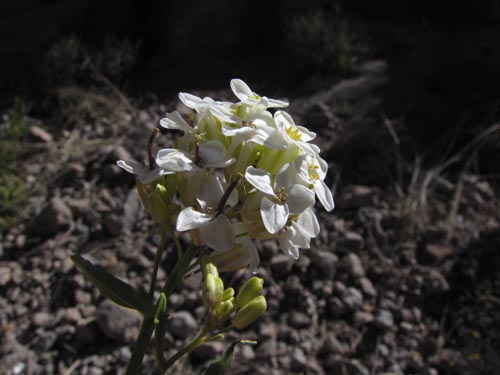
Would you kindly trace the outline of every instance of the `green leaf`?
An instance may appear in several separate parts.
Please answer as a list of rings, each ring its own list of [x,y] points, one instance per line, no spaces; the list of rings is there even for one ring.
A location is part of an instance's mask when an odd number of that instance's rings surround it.
[[[121,306],[139,311],[145,316],[153,316],[155,313],[155,306],[146,292],[142,290],[136,289],[123,281],[115,277],[103,269],[95,266],[90,262],[86,260],[80,255],[72,255],[71,259],[77,268],[82,272],[84,276],[96,286],[103,295],[115,303]]]
[[[233,359],[234,349],[237,344],[249,344],[253,345],[257,343],[254,341],[243,340],[239,341],[233,342],[221,357],[215,361],[211,363],[209,367],[201,375],[222,375],[226,373],[230,368],[232,364]]]
[[[149,342],[151,338],[154,328],[154,317],[145,317],[138,338],[134,344],[131,357],[126,371],[126,375],[139,375],[142,364],[143,359],[148,348]]]

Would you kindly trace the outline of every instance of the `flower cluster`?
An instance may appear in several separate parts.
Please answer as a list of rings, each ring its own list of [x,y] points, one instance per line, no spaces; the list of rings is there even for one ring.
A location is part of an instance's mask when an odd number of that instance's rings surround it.
[[[148,167],[136,162],[119,160],[117,164],[137,176],[143,195],[143,202],[155,220],[161,224],[170,223],[180,232],[189,231],[196,245],[205,245],[215,251],[211,256],[221,272],[233,270],[247,266],[253,269],[258,265],[259,259],[253,239],[278,239],[281,249],[295,258],[299,257],[299,248],[309,248],[311,239],[319,234],[319,225],[313,209],[316,197],[328,212],[334,208],[332,194],[324,181],[328,165],[319,155],[319,148],[311,142],[316,134],[295,123],[292,117],[284,109],[289,103],[257,95],[242,80],[232,79],[230,86],[238,101],[234,103],[217,101],[208,97],[202,98],[186,93],[178,94],[182,103],[193,111],[189,119],[184,119],[179,112],[166,113],[159,126],[182,133],[175,141],[175,148],[162,149],[157,152],[154,165]]]

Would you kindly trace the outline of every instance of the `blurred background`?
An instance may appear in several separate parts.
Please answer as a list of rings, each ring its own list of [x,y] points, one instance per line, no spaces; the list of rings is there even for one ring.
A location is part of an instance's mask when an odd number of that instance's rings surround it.
[[[311,249],[304,250],[298,262],[281,253],[273,242],[260,243],[262,262],[259,272],[265,279],[269,313],[247,331],[230,334],[226,342],[206,345],[191,355],[175,373],[196,374],[234,338],[258,339],[258,346],[238,348],[233,374],[423,374],[494,374],[498,367],[500,287],[499,181],[500,51],[500,5],[497,0],[420,1],[366,0],[187,1],[91,0],[4,0],[0,5],[0,360],[1,374],[118,374],[126,365],[141,320],[136,315],[110,304],[76,271],[67,257],[78,252],[135,285],[147,285],[157,240],[154,224],[144,213],[135,192],[133,178],[115,165],[117,159],[144,160],[148,136],[165,112],[178,109],[178,91],[233,101],[229,79],[242,78],[256,93],[290,101],[290,111],[298,123],[314,131],[330,170],[326,181],[335,193],[336,209],[327,214],[318,207],[322,230]],[[198,308],[200,279],[192,278],[170,298],[169,306],[177,312],[171,315],[167,345],[174,351],[193,335],[205,311]],[[248,274],[243,270],[226,278],[237,287]],[[160,278],[160,282],[173,265],[171,245]],[[155,147],[168,145],[173,135],[163,133]],[[154,369],[154,356],[147,356],[144,374]]]

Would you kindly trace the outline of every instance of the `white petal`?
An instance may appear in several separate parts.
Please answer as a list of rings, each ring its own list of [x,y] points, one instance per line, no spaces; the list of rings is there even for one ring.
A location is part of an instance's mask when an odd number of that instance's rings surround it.
[[[210,215],[196,211],[193,207],[187,207],[178,214],[176,225],[176,229],[181,232],[184,231],[196,228],[199,228],[208,225],[212,220],[214,216]]]
[[[276,176],[274,183],[274,188],[277,192],[280,188],[284,187],[288,187],[294,185],[296,177],[295,171],[294,170],[290,163],[286,163],[280,170]]]
[[[261,213],[263,222],[265,227],[269,233],[274,234],[278,232],[285,227],[288,219],[289,214],[289,210],[287,205],[278,204],[274,202],[266,197],[263,197],[261,204]]]
[[[306,231],[308,231],[311,237],[315,237],[319,234],[320,230],[320,226],[316,216],[313,209],[312,208],[308,208],[300,215],[296,223],[303,227]]]
[[[221,130],[224,135],[230,137],[242,134],[248,134],[254,132],[254,129],[253,129],[249,127],[233,127],[229,125],[225,124],[223,124]]]
[[[199,150],[202,161],[208,164],[214,162],[220,161],[225,159],[225,154],[226,150],[223,144],[218,141],[214,140],[210,140],[200,145]]]
[[[304,142],[308,142],[316,138],[316,133],[313,132],[302,126],[296,126],[296,128],[300,131],[301,135],[301,141]]]
[[[197,199],[201,204],[203,208],[209,207],[216,208],[218,204],[224,193],[224,190],[220,181],[218,177],[214,175],[208,175],[203,177],[199,194]]]
[[[236,97],[242,101],[244,101],[250,97],[255,95],[254,94],[247,84],[240,79],[232,79],[230,83],[230,86],[232,90]]]
[[[331,191],[324,182],[325,181],[320,180],[316,180],[314,183],[313,188],[319,200],[323,206],[327,211],[330,211],[334,209],[334,203],[332,193]]]
[[[198,104],[203,101],[202,100],[202,99],[194,95],[187,93],[179,93],[178,97],[186,107],[193,109],[196,109]]]
[[[221,251],[228,251],[234,247],[235,243],[235,236],[234,229],[230,221],[225,215],[220,215],[213,220],[210,224],[199,229],[201,233],[203,239],[207,246],[213,249]]]
[[[180,171],[187,171],[192,170],[195,166],[188,153],[177,149],[167,148],[169,149],[163,149],[158,151],[156,158],[156,162],[158,166],[169,171],[175,172]]]
[[[270,108],[283,108],[288,106],[290,104],[287,102],[275,99],[268,99],[268,103],[267,107]]]
[[[160,126],[161,126],[167,129],[180,130],[186,133],[192,133],[193,129],[189,125],[182,117],[178,111],[173,111],[175,112],[165,114],[166,117],[160,120]]]
[[[303,212],[307,208],[313,206],[315,202],[315,196],[313,191],[302,185],[296,185],[290,186],[287,190],[288,197],[286,202],[289,208],[291,214],[298,214]]]
[[[148,168],[144,165],[140,163],[134,161],[130,161],[118,160],[116,163],[119,167],[125,170],[130,173],[137,175],[141,175],[147,172]]]
[[[256,188],[261,191],[267,194],[275,196],[275,194],[271,185],[271,177],[269,173],[264,170],[250,166],[246,168],[245,176],[246,180]]]

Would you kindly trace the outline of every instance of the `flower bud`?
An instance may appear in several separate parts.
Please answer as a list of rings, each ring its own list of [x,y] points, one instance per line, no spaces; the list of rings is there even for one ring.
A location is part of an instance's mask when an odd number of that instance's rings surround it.
[[[235,309],[234,304],[234,298],[227,299],[229,300],[224,301],[218,305],[215,311],[215,318],[218,323],[221,323],[228,319],[231,314],[234,310]]]
[[[218,277],[219,273],[217,268],[210,257],[205,255],[201,259],[201,267],[203,275],[206,277],[206,275],[211,274],[216,277]]]
[[[261,295],[253,299],[248,303],[241,308],[231,320],[233,326],[239,329],[244,329],[255,321],[265,312],[267,308],[267,304],[264,296]]]
[[[243,286],[240,289],[236,298],[236,308],[240,308],[245,305],[256,297],[260,295],[263,287],[263,283],[264,283],[263,279],[255,276],[253,276],[245,282]]]
[[[234,296],[234,289],[232,288],[227,288],[229,289],[225,289],[222,295],[222,301],[226,301],[230,299]]]
[[[206,275],[204,282],[202,286],[202,295],[203,301],[205,305],[208,309],[213,310],[219,305],[222,300],[222,296],[224,287],[222,279],[210,273]]]
[[[148,209],[154,221],[159,224],[163,224],[167,221],[169,216],[168,209],[168,200],[167,196],[168,194],[166,189],[163,185],[157,184],[153,192],[148,195],[147,204],[148,202]]]

